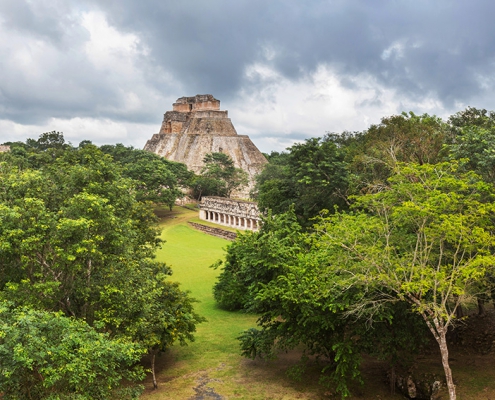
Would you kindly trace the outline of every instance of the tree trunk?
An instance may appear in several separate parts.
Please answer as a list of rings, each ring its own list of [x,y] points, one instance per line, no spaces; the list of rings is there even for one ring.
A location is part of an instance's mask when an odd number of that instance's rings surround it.
[[[478,298],[478,315],[480,316],[484,316],[486,313],[484,303],[486,302],[483,300]]]
[[[87,262],[86,279],[86,287],[90,289],[91,283],[92,265],[92,261],[90,258]],[[88,312],[89,301],[87,298],[86,300],[82,307],[81,308],[81,315],[82,319],[84,319],[90,324],[93,322],[87,320]]]
[[[151,359],[151,365],[152,377],[153,385],[154,389],[157,389],[158,387],[156,379],[155,370],[155,361],[156,351],[154,350],[150,350],[152,358]]]
[[[450,400],[456,400],[456,393],[455,386],[453,382],[452,372],[449,365],[448,356],[448,350],[446,338],[446,334],[447,328],[443,327],[438,330],[438,342],[440,349],[443,367],[444,369],[447,385]]]
[[[395,371],[396,371],[395,365],[392,365],[391,369],[390,370],[390,392],[392,395],[395,394],[396,379],[396,375]]]
[[[448,327],[445,323],[431,312],[430,314],[431,320],[426,313],[421,314],[437,342],[441,353],[442,363],[443,366],[450,400],[456,400],[456,393],[455,386],[453,381],[452,372],[449,365],[448,356],[448,348],[446,338]],[[433,322],[434,326],[430,323]]]

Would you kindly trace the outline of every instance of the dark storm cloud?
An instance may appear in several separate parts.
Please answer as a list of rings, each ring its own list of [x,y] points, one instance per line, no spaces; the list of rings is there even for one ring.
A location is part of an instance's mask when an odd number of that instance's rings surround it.
[[[0,43],[0,70],[1,74],[0,87],[0,118],[28,124],[43,121],[50,117],[70,118],[75,115],[94,115],[95,109],[92,99],[95,92],[102,98],[107,98],[109,103],[117,101],[116,95],[112,100],[112,93],[104,87],[104,77],[95,70],[83,55],[81,49],[84,43],[89,37],[88,31],[80,26],[80,22],[65,1],[48,1],[30,2],[23,0],[3,0],[0,4],[0,22],[3,33]]]
[[[424,1],[280,0],[192,0],[188,2],[167,0],[79,0],[1,0],[0,5],[0,120],[11,120],[22,124],[37,123],[53,117],[67,119],[78,117],[105,118],[115,121],[159,124],[160,114],[168,109],[175,98],[200,93],[211,93],[221,100],[233,104],[241,92],[248,97],[254,92],[266,104],[275,94],[263,87],[283,78],[296,83],[324,65],[337,74],[340,84],[352,90],[364,80],[355,80],[357,75],[368,76],[376,83],[376,97],[355,100],[355,108],[374,103],[377,108],[388,99],[380,96],[380,90],[395,89],[400,103],[404,99],[419,103],[426,99],[440,100],[444,108],[452,110],[458,103],[476,105],[483,99],[482,107],[495,109],[494,87],[495,27],[491,19],[495,12],[495,3],[488,0],[467,2],[444,0]],[[119,34],[136,36],[136,51],[129,55],[131,68],[118,71],[118,63],[127,59],[117,59],[115,71],[110,63],[101,69],[88,54],[85,46],[105,38],[93,37],[83,23],[86,13],[99,9]],[[246,71],[257,62],[279,72],[270,77],[246,77]],[[132,98],[137,98],[135,108]]]
[[[7,29],[20,32],[25,33],[33,37],[46,39],[53,43],[60,44],[70,37],[71,41],[78,40],[73,34],[75,32],[70,28],[74,21],[71,15],[70,10],[66,3],[59,1],[54,1],[50,3],[42,1],[36,2],[29,2],[25,0],[3,0],[0,3],[0,18]]]
[[[1,0],[0,5],[0,120],[9,120],[23,124],[41,124],[52,118],[70,119],[78,117],[103,118],[141,123],[157,117],[157,112],[147,107],[136,110],[125,110],[125,91],[139,90],[132,87],[132,76],[119,75],[118,72],[98,67],[89,57],[86,46],[92,40],[91,34],[83,24],[84,10],[75,2],[60,0]]]
[[[329,64],[342,75],[364,73],[370,74],[384,84],[413,97],[419,97],[429,94],[436,95],[449,106],[456,100],[466,100],[484,90],[480,86],[480,77],[491,76],[495,53],[495,29],[491,19],[495,10],[495,3],[488,1],[459,2],[445,1],[310,1],[282,0],[262,1],[254,0],[220,1],[160,2],[156,1],[110,0],[99,5],[106,11],[111,22],[120,29],[139,33],[151,50],[153,62],[167,67],[192,92],[212,92],[227,99],[232,97],[243,83],[243,71],[251,62],[268,61],[287,77],[296,79],[313,70],[321,63]],[[264,48],[272,48],[276,54],[272,60],[263,60]]]
[[[174,2],[146,1],[137,3],[133,1],[109,1],[99,6],[105,10],[110,22],[120,29],[138,33],[151,51],[150,62],[160,65],[174,73],[175,78],[181,80],[186,87],[196,93],[214,93],[220,96],[229,96],[238,88],[242,78],[244,67],[257,58],[261,48],[259,40],[265,36],[250,30],[259,24],[261,2],[231,1],[218,1]]]

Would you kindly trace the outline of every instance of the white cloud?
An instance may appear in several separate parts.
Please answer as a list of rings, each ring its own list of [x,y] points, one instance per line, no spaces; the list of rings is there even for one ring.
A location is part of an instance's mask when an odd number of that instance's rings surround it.
[[[108,119],[82,118],[77,117],[70,119],[64,119],[52,118],[42,125],[32,125],[20,124],[7,120],[0,120],[0,143],[11,141],[24,141],[28,138],[37,139],[41,133],[55,131],[62,132],[66,141],[71,142],[75,147],[83,140],[91,140],[94,144],[98,145],[120,143],[138,148],[143,148],[145,143],[152,135],[158,131],[159,127],[152,124],[143,124],[119,122]]]
[[[391,58],[395,59],[399,59],[404,57],[404,44],[400,42],[394,42],[394,43],[384,50],[381,55],[382,60],[387,60]]]
[[[146,59],[148,51],[137,35],[120,32],[109,25],[104,14],[99,11],[87,11],[71,14],[72,32],[66,32],[69,36],[78,38],[68,47],[43,36],[20,30],[11,30],[0,19],[0,69],[2,76],[0,83],[0,142],[24,140],[28,138],[37,138],[41,133],[55,130],[63,132],[66,139],[76,145],[83,140],[91,140],[98,144],[119,142],[141,148],[149,137],[158,130],[162,114],[176,97],[162,92],[147,80],[147,74],[152,73],[160,76],[161,87],[180,87],[178,83],[160,66],[150,66]]]
[[[139,54],[138,48],[140,44],[139,38],[135,34],[123,33],[119,32],[108,24],[104,14],[96,11],[83,13],[82,20],[82,26],[88,30],[90,38],[85,44],[84,48],[89,59],[96,67],[102,70],[108,70],[127,73],[134,72],[133,63],[134,58]],[[145,46],[143,52],[147,52]]]
[[[366,129],[373,123],[379,123],[381,118],[387,116],[410,110],[420,113],[426,112],[434,114],[442,110],[442,105],[436,98],[427,95],[420,101],[399,97],[395,90],[384,87],[374,77],[364,74],[348,77],[339,76],[329,65],[321,65],[312,73],[297,81],[287,79],[270,66],[265,64],[253,64],[245,72],[246,83],[245,88],[239,92],[238,99],[228,104],[229,114],[239,134],[248,134],[256,145],[264,152],[275,150],[280,151],[298,141],[311,137],[321,137],[327,132],[360,131]]]
[[[141,114],[139,113],[151,114],[151,110],[155,110],[158,116],[161,112],[161,107],[166,98],[166,94],[160,92],[148,82],[146,78],[149,50],[136,34],[120,32],[110,25],[107,20],[105,14],[99,11],[91,11],[83,14],[82,25],[88,30],[90,37],[84,46],[85,54],[96,70],[104,74],[105,83],[115,91],[120,101],[116,104],[102,105],[100,109],[103,113],[112,113],[123,116],[129,113]],[[172,87],[175,85],[173,77],[162,68],[156,67],[155,73],[161,75],[161,80],[170,83]]]

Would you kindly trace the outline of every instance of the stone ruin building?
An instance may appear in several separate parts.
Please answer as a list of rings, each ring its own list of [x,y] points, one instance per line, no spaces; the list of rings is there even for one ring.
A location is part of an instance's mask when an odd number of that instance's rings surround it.
[[[220,109],[220,101],[209,94],[190,97],[180,97],[173,105],[173,110],[165,113],[161,128],[158,134],[154,134],[147,142],[144,149],[157,154],[171,160],[186,164],[188,168],[196,173],[200,173],[203,166],[203,159],[206,154],[214,152],[222,152],[230,156],[234,163],[235,167],[240,168],[247,172],[249,177],[249,185],[237,192],[233,193],[233,197],[248,198],[249,192],[254,185],[254,177],[261,171],[267,160],[250,139],[247,135],[238,135],[228,115],[228,111]]]
[[[261,222],[260,214],[257,203],[248,201],[236,200],[226,198],[210,196],[201,199],[199,219],[230,227],[240,230],[258,230]]]

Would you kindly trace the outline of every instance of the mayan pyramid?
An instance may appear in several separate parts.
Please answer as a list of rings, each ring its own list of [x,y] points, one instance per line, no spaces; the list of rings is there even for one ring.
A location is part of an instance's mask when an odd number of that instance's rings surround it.
[[[249,192],[254,185],[254,177],[261,171],[267,160],[250,139],[247,135],[238,135],[228,115],[228,111],[220,109],[220,101],[208,94],[179,98],[173,105],[173,110],[165,113],[160,132],[147,141],[144,150],[152,152],[171,160],[186,164],[188,168],[196,173],[200,172],[203,166],[203,158],[207,153],[218,152],[223,152],[231,157],[236,167],[242,169],[248,173],[250,182],[248,187],[239,192],[232,194],[236,197],[248,198]]]

